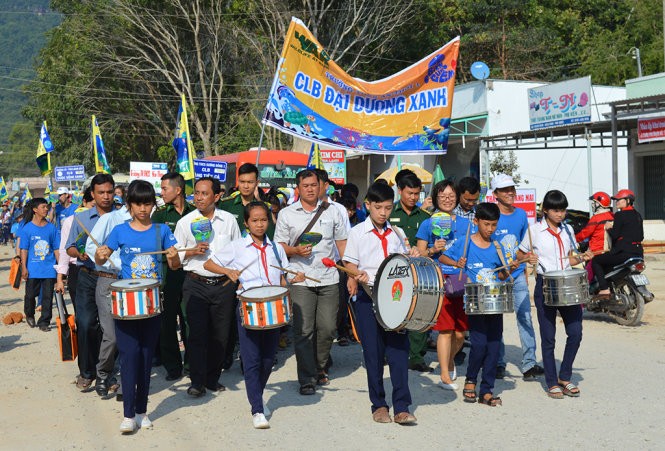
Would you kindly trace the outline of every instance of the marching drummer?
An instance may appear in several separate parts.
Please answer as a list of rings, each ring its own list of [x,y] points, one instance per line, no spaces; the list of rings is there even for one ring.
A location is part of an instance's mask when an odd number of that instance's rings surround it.
[[[507,278],[508,274],[505,268],[497,273],[496,269],[504,265],[503,250],[498,242],[490,239],[496,229],[501,212],[496,204],[480,203],[476,208],[474,222],[478,231],[471,235],[468,243],[463,240],[457,240],[439,259],[442,263],[460,268],[470,278],[472,283],[486,284]],[[468,315],[471,346],[463,392],[463,401],[471,403],[477,402],[489,406],[497,406],[502,404],[501,398],[493,395],[497,364],[503,329],[503,314],[485,314],[483,315]],[[482,374],[479,397],[476,393],[477,378],[482,366]]]
[[[588,261],[594,256],[591,250],[583,254],[571,254],[577,247],[572,227],[564,223],[568,202],[565,194],[557,190],[547,191],[542,203],[543,219],[530,227],[533,240],[533,250],[538,258],[538,266],[536,283],[534,291],[534,298],[540,330],[542,356],[549,398],[561,399],[565,396],[578,397],[581,391],[571,381],[573,363],[582,339],[582,325],[583,309],[581,305],[558,306],[548,306],[544,304],[543,283],[543,275],[549,271],[568,270],[573,265]],[[554,356],[557,312],[559,312],[564,323],[567,336],[566,344],[558,375]],[[519,246],[518,259],[522,258],[526,253],[532,250],[528,239],[525,238]]]
[[[181,265],[175,246],[176,240],[167,226],[152,225],[150,215],[155,205],[155,192],[152,184],[143,180],[135,180],[128,186],[126,203],[133,220],[119,224],[113,228],[107,240],[107,244],[99,247],[95,253],[95,262],[100,266],[104,265],[115,250],[120,249],[121,270],[120,279],[161,279],[161,255],[147,255],[143,253],[165,250],[169,267],[176,268]],[[114,319],[116,342],[121,361],[121,377],[124,417],[119,429],[123,433],[131,433],[140,428],[152,428],[152,423],[147,415],[147,407],[152,360],[160,333],[161,318],[158,315],[143,319],[125,320]]]
[[[282,270],[275,267],[284,268],[288,266],[288,260],[283,247],[272,242],[266,235],[270,222],[270,211],[265,203],[258,201],[251,201],[244,208],[244,226],[248,232],[247,236],[235,240],[229,245],[218,251],[203,265],[206,270],[226,276],[235,282],[239,280],[238,295],[251,288],[272,285],[285,286],[287,281]],[[253,424],[256,429],[266,429],[270,427],[267,417],[271,414],[263,398],[263,393],[271,372],[280,336],[280,328],[253,330],[244,328],[238,314],[237,324],[247,396],[250,404]],[[301,282],[305,280],[304,273],[300,272],[289,278],[288,283]]]
[[[374,183],[368,188],[365,203],[370,216],[364,221],[351,229],[343,259],[348,270],[360,272],[356,277],[349,276],[347,286],[351,296],[356,295],[355,308],[358,334],[361,342],[367,375],[369,394],[374,421],[380,423],[389,423],[393,421],[390,416],[383,383],[384,359],[387,359],[393,389],[392,396],[394,421],[399,424],[412,424],[417,422],[416,417],[409,412],[409,406],[412,402],[408,381],[409,336],[405,333],[384,330],[374,315],[372,298],[366,286],[373,286],[377,270],[385,258],[392,253],[407,253],[403,232],[394,227],[388,222],[393,206],[394,191],[386,184]],[[418,256],[419,252],[415,246],[410,249],[411,256]]]

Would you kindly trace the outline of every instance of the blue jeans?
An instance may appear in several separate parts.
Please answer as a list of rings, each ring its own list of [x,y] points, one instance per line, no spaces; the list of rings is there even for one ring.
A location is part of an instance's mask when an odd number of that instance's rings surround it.
[[[467,369],[466,379],[472,383],[477,384],[478,375],[482,367],[482,373],[479,393],[482,398],[486,394],[493,392],[496,376],[496,371],[498,356],[498,351],[500,346],[503,329],[503,315],[499,314],[490,314],[486,315],[468,315],[469,333],[471,344]]]
[[[514,307],[522,350],[522,357],[521,368],[522,374],[536,365],[536,342],[535,333],[532,320],[529,293],[525,274],[523,271],[514,281],[513,289]],[[497,366],[501,366],[505,368],[506,364],[505,359],[505,346],[502,339],[499,351],[499,358]]]

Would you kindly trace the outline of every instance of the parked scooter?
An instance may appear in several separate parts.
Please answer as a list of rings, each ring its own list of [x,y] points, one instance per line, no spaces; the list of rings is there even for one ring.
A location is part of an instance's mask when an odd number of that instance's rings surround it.
[[[605,274],[611,293],[610,299],[601,299],[595,296],[598,292],[598,284],[595,279],[590,286],[591,301],[586,305],[587,311],[606,313],[613,317],[619,324],[627,326],[639,326],[644,310],[645,303],[649,303],[654,299],[654,295],[647,288],[649,282],[647,276],[641,273],[647,268],[644,259],[639,257],[632,257]]]

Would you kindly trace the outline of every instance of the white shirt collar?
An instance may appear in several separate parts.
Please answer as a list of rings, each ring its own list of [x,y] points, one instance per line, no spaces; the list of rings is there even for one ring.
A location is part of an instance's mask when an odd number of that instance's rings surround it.
[[[364,233],[369,233],[376,228],[371,220],[370,216],[366,216],[368,217],[363,221],[362,225],[362,229]],[[386,222],[385,227],[392,230],[392,227],[388,220]]]
[[[253,239],[249,233],[244,237],[242,238],[244,247],[251,247],[254,242]],[[265,243],[270,246],[272,246],[272,242],[266,234],[265,239]]]

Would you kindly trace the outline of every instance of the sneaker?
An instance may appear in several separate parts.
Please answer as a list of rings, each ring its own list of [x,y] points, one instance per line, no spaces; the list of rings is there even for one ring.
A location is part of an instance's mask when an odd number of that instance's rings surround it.
[[[137,424],[134,418],[129,418],[125,417],[121,423],[120,428],[120,432],[125,433],[132,433],[136,431],[137,429]]]
[[[449,375],[451,380],[454,381],[457,379],[457,372],[456,367],[455,365],[453,371],[449,371]]]
[[[496,370],[496,374],[495,378],[498,379],[504,379],[506,375],[506,368],[503,366],[497,366]]]
[[[137,424],[139,428],[146,429],[152,428],[153,424],[147,415],[148,414],[137,414],[135,418]]]
[[[253,414],[253,425],[255,429],[266,429],[270,428],[269,422],[268,421],[263,413],[255,413],[257,414]]]

